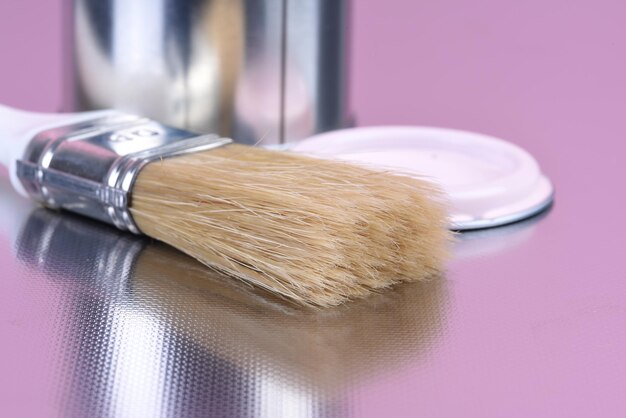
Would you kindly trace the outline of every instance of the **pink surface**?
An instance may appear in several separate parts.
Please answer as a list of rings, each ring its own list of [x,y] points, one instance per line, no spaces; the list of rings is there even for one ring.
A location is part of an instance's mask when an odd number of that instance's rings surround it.
[[[475,130],[511,140],[534,154],[557,188],[557,205],[534,238],[502,255],[478,263],[455,263],[449,278],[454,282],[453,341],[445,342],[427,365],[406,369],[399,381],[377,382],[364,389],[359,409],[365,416],[518,416],[619,417],[626,412],[626,367],[623,358],[626,353],[626,270],[621,259],[626,241],[620,216],[626,203],[620,189],[626,171],[621,160],[626,148],[623,131],[623,111],[626,107],[626,32],[623,22],[626,4],[618,1],[561,1],[383,2],[355,1],[353,97],[359,124],[420,124]]]
[[[30,0],[0,2],[0,83],[0,103],[31,110],[46,111],[56,111],[60,109],[62,101],[62,85],[63,79],[61,62],[62,42],[60,5],[65,0],[50,0],[46,1]]]
[[[416,358],[388,374],[359,383],[351,396],[357,416],[427,416],[528,417],[532,416],[621,417],[626,413],[626,286],[623,256],[626,238],[622,218],[626,202],[622,191],[624,175],[624,110],[626,106],[626,3],[619,1],[545,1],[505,2],[493,0],[459,1],[355,0],[352,94],[353,107],[360,125],[393,124],[420,124],[474,130],[510,140],[533,153],[557,187],[557,206],[533,230],[508,248],[471,259],[460,257],[450,266],[446,329],[433,341],[428,357]],[[58,2],[0,2],[0,56],[0,102],[40,110],[56,110],[62,101]],[[40,361],[3,362],[2,376],[35,376]],[[15,350],[30,341],[46,341],[36,323],[10,350],[8,355],[19,359]],[[12,304],[0,308],[3,330],[26,308]],[[2,274],[13,274],[13,263],[5,241],[0,249]],[[5,379],[0,386],[6,400],[13,398]],[[25,289],[3,287],[4,291],[25,293]]]

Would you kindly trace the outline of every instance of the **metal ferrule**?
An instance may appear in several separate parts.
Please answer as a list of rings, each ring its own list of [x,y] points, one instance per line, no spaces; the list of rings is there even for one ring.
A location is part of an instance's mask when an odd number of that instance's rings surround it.
[[[106,117],[46,130],[39,133],[31,140],[22,159],[17,161],[17,175],[26,190],[34,199],[51,208],[61,208],[112,224],[122,230],[129,230],[137,234],[141,233],[133,219],[130,210],[133,185],[141,169],[151,161],[214,148],[233,142],[228,138],[223,138],[216,135],[202,135],[166,126],[148,119],[122,114],[115,114]]]

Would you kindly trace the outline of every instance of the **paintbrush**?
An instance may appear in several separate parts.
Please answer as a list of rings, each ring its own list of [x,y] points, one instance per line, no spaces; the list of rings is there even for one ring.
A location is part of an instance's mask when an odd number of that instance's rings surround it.
[[[0,106],[0,160],[7,167],[16,191],[33,198],[48,207],[66,209],[138,234],[142,233],[171,245],[218,271],[261,287],[301,303],[322,306],[335,305],[400,282],[427,279],[442,270],[449,235],[442,195],[438,187],[426,180],[372,169],[344,162],[234,144],[232,140],[214,135],[202,135],[166,126],[148,119],[109,110],[71,114],[41,114],[19,111]]]

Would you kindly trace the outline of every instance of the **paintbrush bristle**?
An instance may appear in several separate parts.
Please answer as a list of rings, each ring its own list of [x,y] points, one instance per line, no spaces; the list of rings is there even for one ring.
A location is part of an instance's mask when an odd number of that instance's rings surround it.
[[[335,305],[398,282],[425,279],[441,271],[448,244],[447,220],[439,189],[427,181],[375,171],[347,163],[232,144],[208,151],[171,158],[148,164],[140,173],[132,191],[132,215],[143,233],[173,246],[215,269],[306,304],[325,306]]]

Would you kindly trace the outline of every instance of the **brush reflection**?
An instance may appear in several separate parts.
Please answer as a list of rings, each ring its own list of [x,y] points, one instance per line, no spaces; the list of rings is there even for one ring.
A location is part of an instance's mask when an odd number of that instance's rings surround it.
[[[446,280],[408,284],[372,297],[329,310],[313,310],[295,306],[262,291],[217,274],[172,248],[86,220],[39,209],[31,214],[18,239],[18,255],[20,260],[56,284],[65,296],[66,328],[60,352],[67,353],[62,365],[68,377],[66,387],[61,388],[65,411],[71,416],[344,416],[350,413],[346,392],[353,385],[393,370],[428,354],[437,341],[445,322]]]

